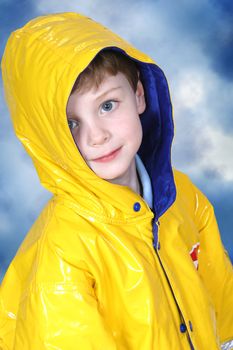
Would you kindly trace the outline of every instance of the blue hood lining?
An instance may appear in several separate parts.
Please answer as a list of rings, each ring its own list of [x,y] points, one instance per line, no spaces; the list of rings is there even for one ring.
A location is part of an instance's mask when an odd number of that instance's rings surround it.
[[[148,172],[151,179],[154,199],[153,208],[158,219],[172,204],[176,197],[176,191],[172,169],[171,160],[171,147],[174,134],[174,125],[172,115],[172,108],[168,85],[164,74],[160,68],[154,64],[138,63],[142,82],[144,87],[147,107],[141,118],[143,133],[143,138],[141,146],[138,152]]]
[[[141,120],[143,131],[143,139],[138,153],[151,179],[153,195],[153,210],[157,219],[170,207],[175,200],[176,196],[176,191],[171,162],[171,147],[174,134],[174,126],[172,114],[172,108],[167,81],[163,72],[156,64],[142,62],[129,57],[135,61],[140,72],[140,78],[144,87],[146,102],[146,110],[141,116]],[[106,48],[121,52],[121,53],[127,55],[123,50],[116,47]]]

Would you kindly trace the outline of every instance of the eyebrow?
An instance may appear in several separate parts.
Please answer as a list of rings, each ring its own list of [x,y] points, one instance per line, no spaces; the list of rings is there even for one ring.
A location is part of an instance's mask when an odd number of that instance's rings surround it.
[[[118,87],[114,87],[104,92],[98,96],[97,96],[96,100],[102,99],[102,98],[111,92],[119,89],[123,87],[119,86]]]

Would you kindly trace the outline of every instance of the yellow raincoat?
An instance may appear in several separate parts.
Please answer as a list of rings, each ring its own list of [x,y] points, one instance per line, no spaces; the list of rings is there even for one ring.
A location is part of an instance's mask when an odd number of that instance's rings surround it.
[[[1,286],[0,303],[0,350],[104,350],[179,350],[186,349],[205,350],[226,349],[230,349],[233,336],[233,287],[232,268],[221,242],[212,206],[204,196],[185,175],[171,168],[170,153],[173,131],[172,111],[167,84],[162,72],[152,59],[137,50],[104,27],[88,18],[74,13],[48,15],[33,20],[10,36],[2,62],[3,77],[6,97],[17,135],[32,158],[42,185],[54,194],[30,230],[9,267]],[[66,120],[66,103],[75,80],[100,50],[108,47],[123,52],[137,61],[146,93],[147,109],[141,117],[144,135],[139,154],[152,181],[154,204],[151,210],[143,198],[126,187],[112,184],[97,177],[84,162],[73,140]]]

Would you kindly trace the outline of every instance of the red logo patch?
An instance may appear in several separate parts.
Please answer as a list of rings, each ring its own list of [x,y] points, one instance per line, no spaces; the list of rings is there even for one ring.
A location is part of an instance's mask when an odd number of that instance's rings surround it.
[[[198,269],[198,255],[200,251],[199,246],[200,248],[200,244],[199,242],[194,245],[192,247],[191,251],[189,252],[194,264],[195,268]]]

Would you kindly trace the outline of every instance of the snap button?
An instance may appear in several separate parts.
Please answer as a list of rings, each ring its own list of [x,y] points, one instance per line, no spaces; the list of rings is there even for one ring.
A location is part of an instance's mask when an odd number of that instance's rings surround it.
[[[193,331],[193,326],[191,321],[189,319],[189,325],[190,331]]]
[[[141,208],[141,204],[139,202],[135,202],[133,207],[134,211],[138,212],[138,210],[139,212]]]
[[[187,329],[186,325],[183,323],[180,324],[180,329],[181,333],[185,333]]]

